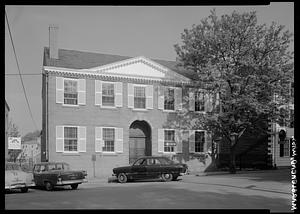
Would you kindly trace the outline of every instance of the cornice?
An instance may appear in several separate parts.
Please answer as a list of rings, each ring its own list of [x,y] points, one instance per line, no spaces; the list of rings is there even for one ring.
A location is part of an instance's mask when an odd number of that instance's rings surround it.
[[[54,67],[44,66],[43,69],[43,73],[52,75],[57,76],[64,76],[76,78],[95,79],[97,79],[107,81],[113,81],[128,82],[149,83],[157,83],[171,85],[190,85],[193,83],[190,81],[180,81],[182,80],[177,81],[172,79],[161,78],[149,77],[142,77],[123,75],[118,74],[98,73],[90,72],[85,69],[73,69]]]

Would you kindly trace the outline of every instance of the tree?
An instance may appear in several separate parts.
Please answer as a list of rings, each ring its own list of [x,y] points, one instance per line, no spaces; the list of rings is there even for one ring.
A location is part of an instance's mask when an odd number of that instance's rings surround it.
[[[16,124],[14,124],[12,120],[9,120],[8,125],[8,136],[11,137],[20,137],[19,129],[18,128]],[[21,151],[22,150],[10,150],[12,149],[8,150],[9,160],[9,161],[13,161],[15,162],[17,158]]]
[[[22,141],[27,141],[34,140],[40,136],[41,132],[42,131],[37,130],[36,131],[27,133],[27,134],[22,137]]]
[[[279,117],[278,107],[286,102],[290,99],[286,85],[292,77],[293,71],[293,54],[288,51],[289,45],[291,41],[292,34],[288,31],[283,32],[284,26],[278,25],[274,22],[268,27],[264,24],[260,26],[257,22],[256,12],[248,12],[240,14],[235,11],[229,15],[223,15],[219,18],[214,9],[209,16],[201,21],[199,25],[193,25],[190,30],[185,29],[181,36],[182,40],[182,44],[175,44],[175,50],[178,56],[177,59],[180,66],[195,73],[196,77],[194,81],[194,86],[205,90],[210,95],[219,94],[221,111],[216,114],[210,113],[191,118],[184,112],[182,116],[186,118],[189,122],[193,121],[194,127],[199,126],[204,127],[213,134],[212,139],[222,138],[222,143],[226,143],[230,149],[230,172],[235,174],[235,149],[241,137],[246,130],[253,130],[259,128],[256,123],[263,118],[267,118],[277,121]],[[274,102],[274,91],[280,92],[282,100]]]

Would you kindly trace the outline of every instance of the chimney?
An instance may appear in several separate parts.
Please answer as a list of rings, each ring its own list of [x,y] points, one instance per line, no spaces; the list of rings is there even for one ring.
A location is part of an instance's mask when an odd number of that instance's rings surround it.
[[[58,59],[58,37],[57,39],[58,35],[58,26],[53,24],[49,25],[49,46],[50,54],[50,58],[54,59]]]

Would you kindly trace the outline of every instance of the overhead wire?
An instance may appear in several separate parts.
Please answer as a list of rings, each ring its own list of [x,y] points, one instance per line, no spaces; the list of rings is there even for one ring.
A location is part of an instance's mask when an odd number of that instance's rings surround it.
[[[30,116],[32,120],[36,130],[38,130],[37,127],[36,123],[33,117],[33,116],[28,100],[26,92],[23,81],[22,76],[19,65],[18,60],[16,53],[14,44],[11,32],[9,23],[6,11],[5,9],[5,15],[8,28],[11,42],[12,44],[14,54],[17,65],[18,70],[20,78],[21,81],[24,94],[27,104],[29,110]]]

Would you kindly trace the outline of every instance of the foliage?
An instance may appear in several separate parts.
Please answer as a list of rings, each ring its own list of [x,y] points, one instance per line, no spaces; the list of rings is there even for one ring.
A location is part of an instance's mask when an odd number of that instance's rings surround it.
[[[200,25],[193,25],[190,30],[185,29],[181,36],[182,40],[182,45],[176,44],[175,47],[178,57],[179,65],[188,70],[195,72],[197,76],[194,81],[194,87],[203,89],[212,94],[219,93],[222,110],[217,114],[210,113],[201,115],[192,118],[194,125],[204,127],[213,133],[213,139],[220,137],[231,147],[233,173],[235,170],[234,149],[245,130],[253,130],[258,129],[257,122],[267,115],[269,119],[278,121],[280,113],[278,107],[288,102],[291,97],[289,97],[287,84],[293,77],[293,54],[288,51],[289,45],[291,41],[292,35],[289,31],[283,31],[284,26],[278,25],[274,22],[268,27],[264,24],[260,26],[257,22],[256,12],[248,12],[240,14],[235,11],[229,15],[223,15],[219,18],[214,9],[209,16],[201,21]],[[274,100],[274,92],[280,93],[281,99]]]
[[[37,130],[36,131],[27,133],[27,134],[22,137],[22,141],[29,141],[34,140],[40,136],[41,132],[42,131]]]

